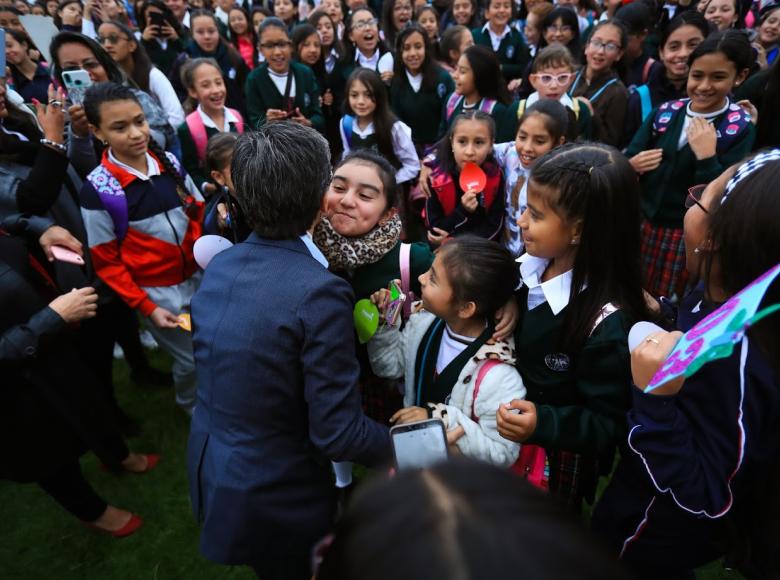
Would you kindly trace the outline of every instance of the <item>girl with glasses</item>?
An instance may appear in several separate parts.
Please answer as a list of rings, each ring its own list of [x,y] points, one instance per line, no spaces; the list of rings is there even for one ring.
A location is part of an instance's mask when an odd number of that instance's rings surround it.
[[[384,39],[385,47],[390,51],[394,50],[397,35],[413,18],[414,7],[412,0],[385,0],[383,4],[381,24],[381,28]]]
[[[356,8],[347,17],[345,33],[345,44],[350,51],[346,58],[348,62],[352,62],[353,66],[347,71],[347,77],[354,67],[368,68],[378,73],[384,82],[389,83],[393,75],[394,60],[393,55],[381,40],[376,15],[371,9],[364,5]]]

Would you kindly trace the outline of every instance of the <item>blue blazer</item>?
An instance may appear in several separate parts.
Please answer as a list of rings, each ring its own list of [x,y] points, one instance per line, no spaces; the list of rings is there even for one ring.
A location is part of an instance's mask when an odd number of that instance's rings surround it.
[[[308,549],[330,528],[335,506],[335,492],[329,460],[377,464],[391,459],[389,429],[363,416],[357,384],[360,369],[356,359],[352,321],[353,294],[349,285],[320,265],[301,240],[267,240],[252,234],[246,241],[218,255],[209,266],[192,303],[194,352],[198,376],[198,397],[187,448],[189,487],[194,513],[203,522],[200,549],[208,559],[225,564],[248,564]]]

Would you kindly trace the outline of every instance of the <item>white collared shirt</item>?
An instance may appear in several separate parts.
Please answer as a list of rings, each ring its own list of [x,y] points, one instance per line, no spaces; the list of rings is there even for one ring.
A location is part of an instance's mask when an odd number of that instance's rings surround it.
[[[490,27],[490,23],[486,23],[483,27],[483,32],[487,31],[490,37],[492,46],[494,52],[497,52],[503,39],[510,34],[511,30],[510,25],[505,25],[504,29],[500,35],[495,34]]]
[[[395,155],[402,166],[396,172],[396,183],[401,183],[411,180],[419,174],[420,164],[412,139],[412,132],[409,126],[399,120],[394,123],[391,132],[392,143]],[[364,129],[360,128],[356,118],[352,125],[352,133],[364,139],[375,133],[374,123],[370,122]],[[343,157],[351,151],[350,141],[344,133],[344,124],[342,121],[339,125],[343,148]]]
[[[731,104],[731,100],[727,96],[725,106],[717,111],[709,113],[699,113],[692,111],[689,101],[686,106],[685,113],[685,117],[678,142],[678,151],[682,149],[688,142],[687,130],[693,118],[697,117],[701,117],[709,122],[723,113],[728,109]]]
[[[421,72],[416,75],[412,75],[407,68],[405,70],[406,75],[412,89],[415,93],[419,91],[421,87],[423,80],[423,76]]]
[[[152,177],[161,175],[160,169],[156,161],[148,152],[146,153],[147,169],[146,174],[140,172],[136,169],[120,161],[113,155],[113,151],[109,147],[108,155],[108,159],[115,165],[123,169],[134,176],[144,181],[148,181]]]
[[[356,61],[359,67],[369,68],[378,72],[379,74],[393,70],[394,61],[392,53],[388,51],[381,56],[378,48],[371,57],[365,57],[360,50],[356,50]]]
[[[313,241],[311,234],[307,232],[300,236],[301,241],[305,244],[308,250],[314,259],[318,261],[323,267],[328,268],[329,264],[327,259],[324,255],[319,249]]]
[[[289,98],[293,99],[296,95],[296,84],[295,77],[290,67],[287,73],[283,75],[273,72],[269,67],[268,72],[269,76],[272,81],[281,95],[285,95],[286,86],[289,74],[292,74],[292,79],[290,85],[290,89]]]
[[[220,20],[224,24],[228,27],[229,21],[229,14],[223,10],[218,5],[214,11],[214,16]]]
[[[570,270],[542,283],[542,278],[550,260],[534,257],[527,253],[516,260],[520,265],[521,285],[525,284],[529,288],[527,303],[529,311],[547,302],[553,313],[556,317],[569,303],[573,271]]]
[[[205,127],[213,128],[223,132],[230,132],[231,128],[229,123],[237,123],[238,120],[229,109],[223,106],[224,121],[224,125],[222,128],[218,127],[214,121],[203,111],[200,105],[196,109]]]
[[[331,49],[330,53],[328,55],[325,59],[325,68],[327,73],[331,74],[337,62],[339,57],[339,53],[335,49]]]

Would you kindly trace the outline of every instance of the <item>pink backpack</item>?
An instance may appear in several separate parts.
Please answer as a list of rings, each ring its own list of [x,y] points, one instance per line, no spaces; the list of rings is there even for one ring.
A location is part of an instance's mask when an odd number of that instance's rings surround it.
[[[196,152],[199,163],[203,164],[205,160],[208,138],[205,126],[199,112],[195,110],[187,116],[185,121],[195,144]],[[242,116],[237,110],[231,109],[226,107],[226,110],[233,114],[237,119],[236,127],[239,134],[244,133],[244,122]]]

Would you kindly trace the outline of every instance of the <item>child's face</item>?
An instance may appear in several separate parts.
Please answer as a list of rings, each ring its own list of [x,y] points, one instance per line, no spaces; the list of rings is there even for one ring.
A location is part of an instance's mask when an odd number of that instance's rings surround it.
[[[458,25],[468,26],[474,14],[473,6],[471,0],[454,0],[452,7],[453,18]]]
[[[335,37],[335,32],[330,19],[322,17],[317,21],[316,29],[320,37],[321,45],[328,47],[333,45]]]
[[[236,9],[230,11],[229,16],[229,24],[230,28],[235,34],[240,35],[246,34],[248,30],[248,22],[244,14],[241,10],[234,10]]]
[[[429,10],[424,11],[418,19],[418,24],[424,29],[431,40],[435,40],[438,36],[438,22],[434,13]]]
[[[287,32],[276,26],[271,26],[264,30],[260,39],[260,45],[262,53],[269,66],[270,70],[278,74],[283,74],[287,73],[292,53],[291,44]]]
[[[323,0],[321,5],[323,9],[331,18],[337,24],[343,20],[343,13],[342,6],[340,0]]]
[[[711,0],[707,6],[704,15],[706,20],[716,26],[719,31],[733,27],[736,23],[738,19],[738,15],[735,6],[734,0]]]
[[[734,63],[727,59],[723,53],[717,52],[704,55],[696,59],[692,64],[687,83],[687,93],[691,100],[691,106],[693,111],[700,113],[714,112],[724,106],[725,100],[735,85],[742,82],[748,74],[747,70],[738,72]]]
[[[485,11],[485,16],[492,26],[501,30],[510,21],[512,13],[512,0],[490,0]]]
[[[571,224],[556,213],[546,200],[557,198],[557,193],[550,188],[536,183],[530,178],[527,189],[527,207],[518,220],[518,224],[521,228],[526,250],[530,255],[544,259],[553,260],[562,258],[576,254],[577,245],[571,242],[579,239],[579,223]]]
[[[564,23],[561,18],[557,18],[551,26],[542,31],[545,39],[548,44],[558,43],[566,45],[574,39],[574,32],[571,26]]]
[[[704,189],[699,199],[699,204],[691,203],[684,216],[684,238],[686,261],[686,269],[695,278],[700,275],[703,255],[701,251],[706,246],[710,236],[709,217],[702,207],[709,211],[720,200],[728,181],[736,171],[736,166],[729,168],[716,179],[708,184]],[[700,249],[699,253],[695,252],[696,248]]]
[[[758,39],[761,44],[766,47],[772,46],[780,41],[780,10],[775,9],[767,15],[761,24],[758,30]]]
[[[226,90],[221,72],[213,66],[204,64],[198,67],[193,76],[193,87],[188,90],[189,95],[198,102],[207,113],[214,112],[222,112],[225,106]]]
[[[688,58],[693,51],[704,39],[703,35],[697,27],[689,25],[685,25],[680,27],[670,34],[665,44],[659,48],[659,52],[660,58],[666,69],[667,77],[671,80],[679,80],[687,78],[689,68],[688,63]]]
[[[25,62],[28,57],[27,48],[22,44],[16,41],[16,39],[9,34],[5,38],[6,59],[9,64],[19,65],[24,62]]]
[[[55,0],[51,0],[46,2],[46,10],[48,15],[52,17],[56,14],[58,6],[58,2]]]
[[[60,15],[63,23],[68,25],[79,26],[82,20],[82,9],[79,3],[70,3],[61,10]]]
[[[413,6],[411,0],[395,0],[392,13],[393,24],[396,31],[400,30],[411,20],[413,13]]]
[[[538,72],[530,75],[529,79],[533,87],[539,94],[540,98],[544,98],[558,100],[567,92],[573,81],[574,77],[572,69],[567,66],[556,66],[542,69]]]
[[[336,170],[324,201],[325,213],[336,231],[345,237],[358,237],[370,232],[379,222],[390,217],[393,209],[388,209],[382,181],[375,166],[359,162],[349,162]]]
[[[585,50],[585,54],[587,61],[587,65],[592,74],[596,75],[604,73],[610,70],[615,63],[622,58],[623,50],[621,35],[618,27],[607,25],[601,27],[593,33]]]
[[[116,25],[109,23],[102,23],[98,30],[98,41],[115,62],[123,62],[130,56],[137,46],[134,39],[129,39]]]
[[[442,255],[440,251],[436,256],[429,270],[418,277],[420,283],[423,306],[426,310],[438,317],[446,319],[452,318],[454,312],[457,313],[454,303],[454,293],[442,260]]]
[[[377,26],[377,22],[372,13],[366,10],[358,10],[354,15],[351,22],[351,29],[349,32],[349,39],[356,44],[357,48],[365,54],[374,54],[379,41],[379,34]]]
[[[538,45],[541,37],[540,28],[541,21],[538,15],[534,13],[529,13],[524,28],[524,33],[527,40],[530,45]]]
[[[99,108],[100,127],[89,126],[100,141],[106,141],[113,152],[120,161],[135,160],[145,156],[149,137],[149,127],[142,109],[137,102],[130,100],[120,100],[101,104]]]
[[[220,38],[217,26],[211,17],[196,17],[191,23],[191,28],[193,39],[200,48],[207,53],[211,53],[216,51],[219,44]]]
[[[401,56],[403,63],[411,74],[416,74],[421,70],[425,57],[425,46],[423,37],[419,32],[415,32],[407,36],[403,43]]]
[[[461,55],[455,68],[454,77],[456,92],[465,96],[471,96],[476,92],[476,88],[473,71],[469,62],[465,55]]]
[[[538,157],[548,152],[553,148],[563,142],[563,138],[556,142],[550,134],[545,125],[545,119],[543,114],[534,114],[527,117],[518,129],[515,142],[515,148],[522,165],[526,170],[530,169]]]
[[[37,5],[33,5],[31,8],[31,14],[43,16],[46,15],[46,11],[43,6]]]
[[[315,33],[306,38],[298,47],[298,57],[301,62],[309,66],[312,66],[318,62],[321,54],[321,44],[319,35]]]
[[[253,27],[256,32],[260,25],[267,16],[261,12],[257,11],[252,14]]]
[[[274,3],[274,15],[287,23],[294,19],[297,12],[297,9],[291,0],[276,0]]]
[[[452,136],[452,146],[453,156],[457,166],[460,170],[468,162],[481,166],[491,151],[493,144],[488,124],[482,121],[471,119],[458,121]]]
[[[371,92],[365,84],[358,80],[354,80],[349,88],[348,93],[349,106],[358,118],[367,119],[371,118],[376,108],[376,102]]]

